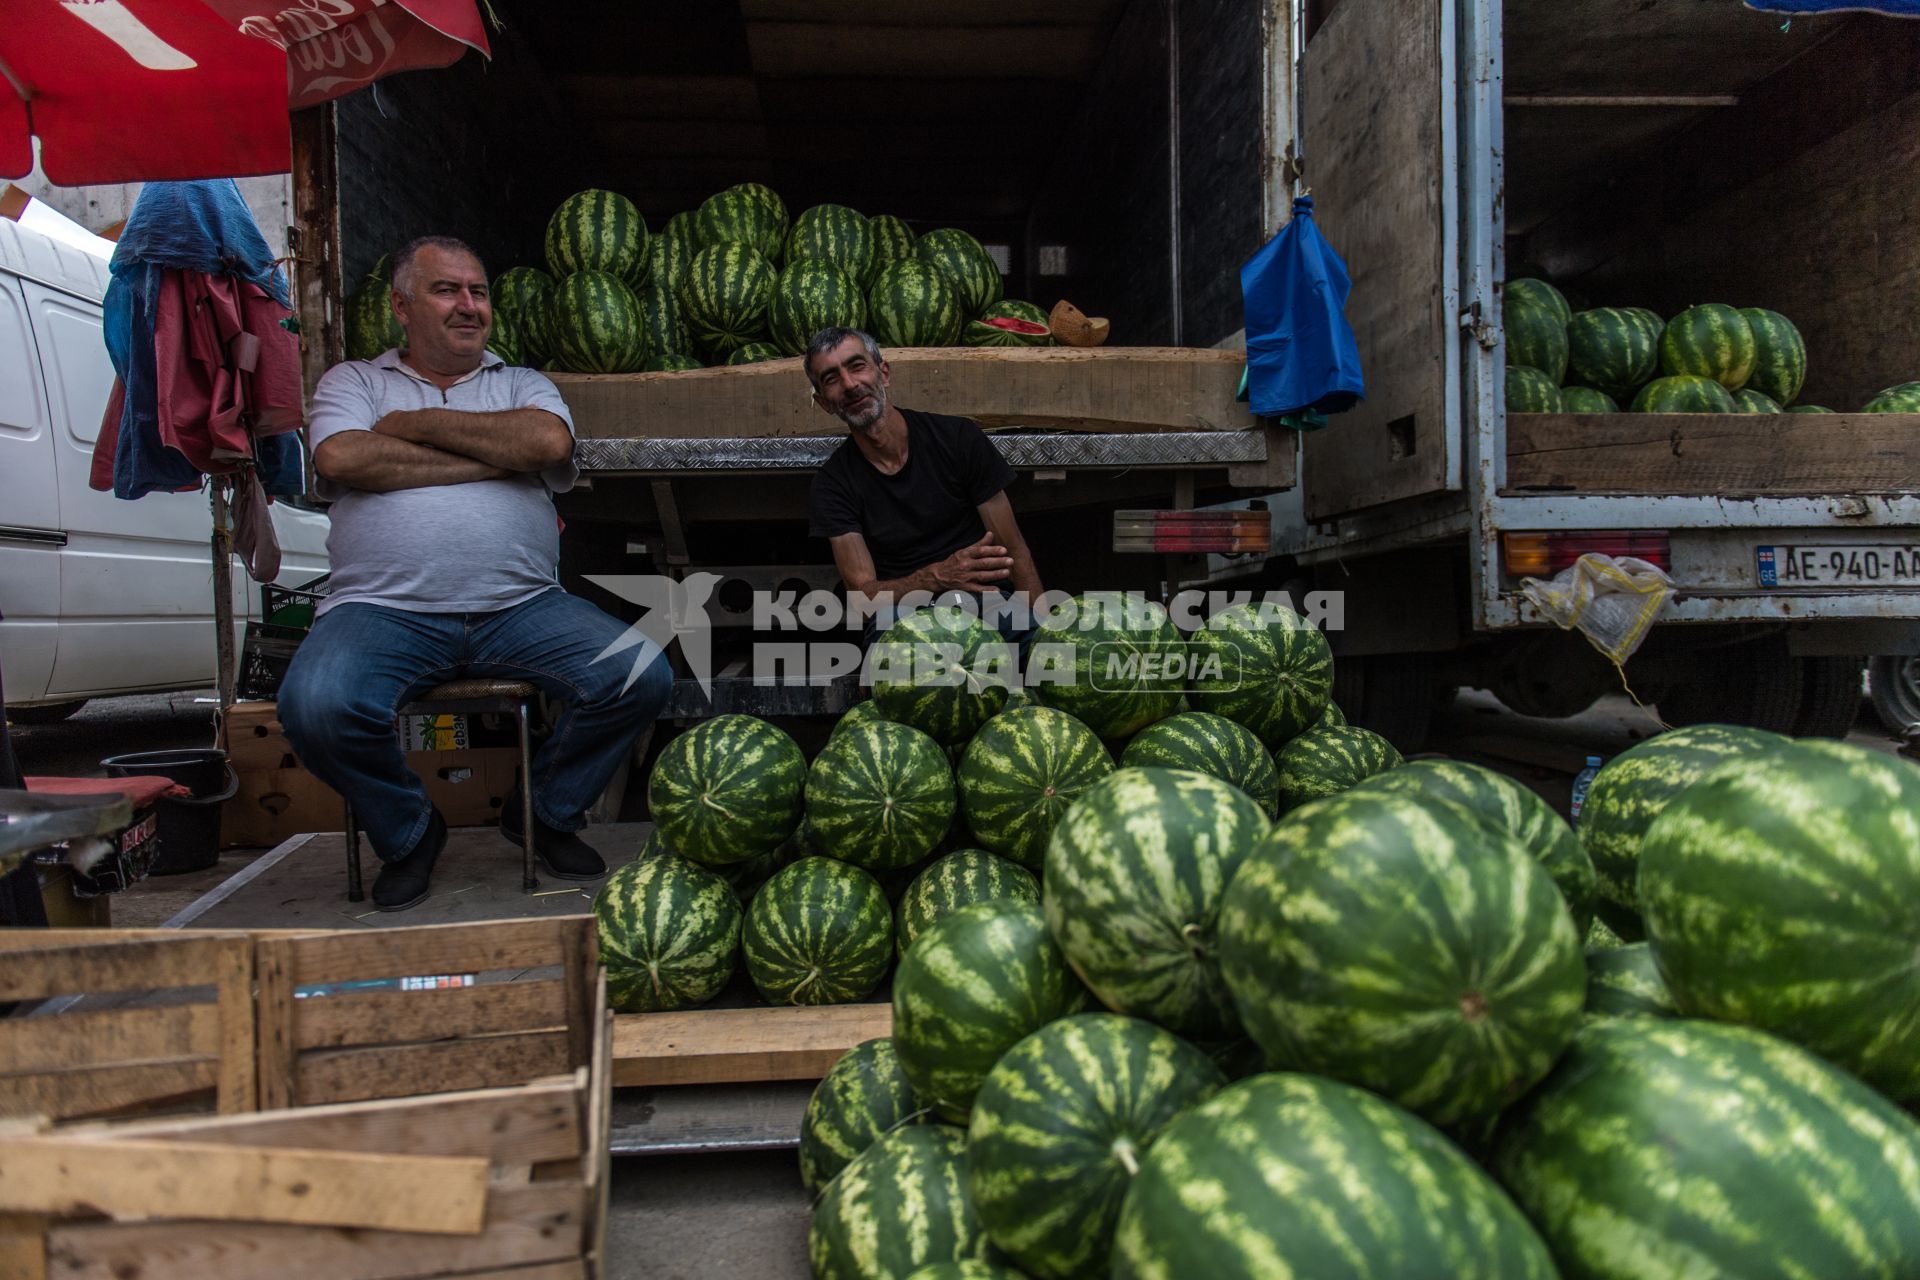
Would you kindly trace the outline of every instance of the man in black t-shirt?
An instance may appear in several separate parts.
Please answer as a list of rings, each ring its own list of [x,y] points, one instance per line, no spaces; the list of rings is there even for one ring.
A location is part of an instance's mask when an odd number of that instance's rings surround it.
[[[869,598],[889,594],[896,600],[910,592],[987,594],[1013,591],[1036,608],[1043,588],[1005,491],[1015,477],[1011,467],[972,420],[900,408],[889,398],[890,371],[873,337],[859,330],[831,327],[814,336],[803,359],[817,407],[846,423],[851,434],[814,476],[809,501],[810,533],[827,538],[846,589]]]

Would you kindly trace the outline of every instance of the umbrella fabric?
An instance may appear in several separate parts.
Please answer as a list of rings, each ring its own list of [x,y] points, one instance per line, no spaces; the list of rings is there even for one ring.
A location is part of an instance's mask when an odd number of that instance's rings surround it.
[[[1310,408],[1326,414],[1348,409],[1366,395],[1357,345],[1343,310],[1352,285],[1345,264],[1320,234],[1312,218],[1313,200],[1302,196],[1294,201],[1292,219],[1241,270],[1247,349],[1250,408],[1258,415],[1279,416]]]
[[[489,52],[474,0],[328,0],[325,4],[249,0],[8,0],[0,27],[0,176],[21,177],[33,169],[32,134],[41,138],[41,165],[51,182],[68,185],[278,173],[291,168],[288,108],[314,105],[399,71],[449,65],[470,47]]]

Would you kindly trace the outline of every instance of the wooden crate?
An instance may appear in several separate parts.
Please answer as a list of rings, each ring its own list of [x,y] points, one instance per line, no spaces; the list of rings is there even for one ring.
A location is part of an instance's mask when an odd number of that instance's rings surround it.
[[[253,1037],[232,1047],[253,1081],[258,1110],[65,1124],[15,1119],[0,1126],[0,1276],[162,1280],[416,1280],[444,1276],[537,1280],[600,1276],[606,1210],[612,1037],[591,917],[327,933],[108,935],[100,952],[119,950],[124,973],[163,940],[245,960]],[[475,984],[423,990],[338,988],[380,979],[472,974]],[[16,955],[59,958],[73,947],[17,947]],[[102,1016],[98,1012],[16,1021],[21,1025]],[[296,991],[324,984],[336,989],[298,999]],[[113,963],[94,957],[95,972],[114,972]],[[221,1057],[222,1074],[242,1075]]]

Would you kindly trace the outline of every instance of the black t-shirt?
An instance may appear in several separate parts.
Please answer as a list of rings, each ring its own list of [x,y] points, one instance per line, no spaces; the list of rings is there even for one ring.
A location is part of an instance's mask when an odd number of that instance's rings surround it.
[[[869,463],[849,437],[818,470],[811,485],[809,508],[810,534],[829,538],[852,532],[862,533],[881,580],[902,578],[979,540],[986,531],[976,508],[1006,488],[1015,479],[1015,472],[972,419],[901,409],[908,426],[908,461],[896,475],[884,475]]]

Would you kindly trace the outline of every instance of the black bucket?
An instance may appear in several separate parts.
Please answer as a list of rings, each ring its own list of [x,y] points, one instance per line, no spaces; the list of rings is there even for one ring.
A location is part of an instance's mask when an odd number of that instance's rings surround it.
[[[125,754],[102,759],[101,764],[109,777],[162,776],[190,788],[191,796],[160,799],[157,806],[155,848],[148,874],[167,875],[203,870],[216,865],[220,843],[220,818],[222,805],[237,793],[239,781],[223,749],[186,749]]]

